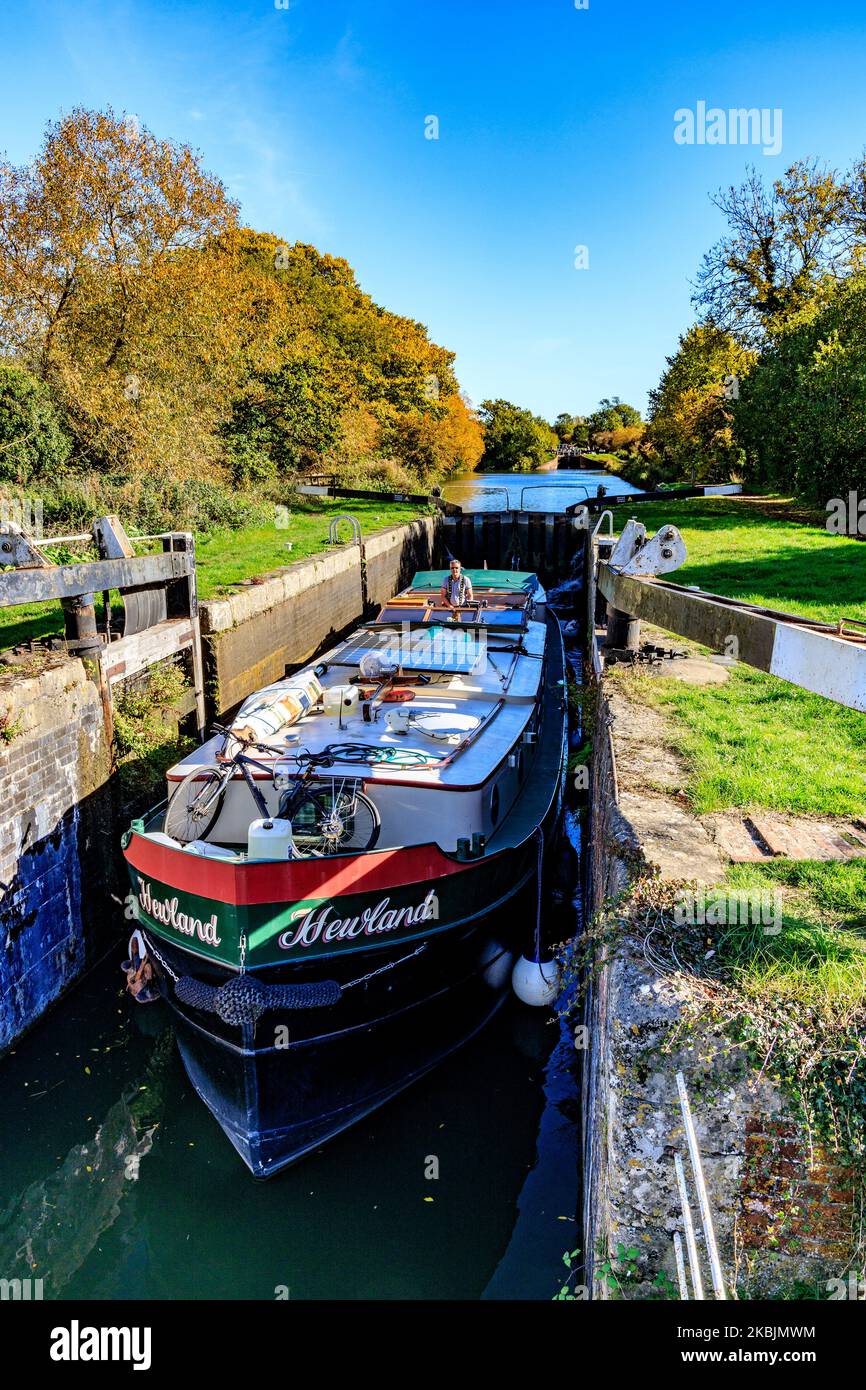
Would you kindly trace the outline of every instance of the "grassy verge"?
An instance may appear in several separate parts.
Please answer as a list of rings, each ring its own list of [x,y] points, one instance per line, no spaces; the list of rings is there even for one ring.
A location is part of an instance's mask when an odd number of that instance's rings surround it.
[[[782,860],[763,865],[734,865],[728,872],[728,884],[739,894],[778,892],[782,915],[781,930],[769,935],[760,924],[736,924],[725,928],[719,947],[721,958],[746,995],[773,997],[781,1006],[791,1005],[837,1019],[866,1008],[866,861],[792,862]]]
[[[764,808],[790,814],[857,817],[866,815],[866,715],[801,690],[785,681],[738,665],[724,685],[692,686],[673,678],[657,678],[624,671],[611,677],[622,682],[629,698],[658,709],[669,718],[669,743],[685,762],[689,774],[686,791],[693,810],[700,815],[730,808]]]
[[[417,505],[382,501],[339,499],[323,499],[312,509],[290,506],[279,530],[275,526],[250,528],[235,532],[222,531],[197,539],[196,546],[199,592],[201,598],[217,597],[235,584],[320,552],[327,547],[329,521],[346,512],[358,518],[364,536],[393,525],[404,525],[419,515]],[[351,527],[343,522],[339,535],[345,541],[351,537]]]
[[[662,710],[670,719],[670,744],[684,759],[690,773],[687,792],[694,810],[700,814],[728,808],[764,808],[795,814],[862,816],[866,813],[866,716],[745,666],[736,666],[725,685],[690,686],[675,679],[651,679],[623,673],[631,697]],[[830,534],[820,525],[767,517],[766,502],[723,498],[651,504],[633,509],[651,533],[667,521],[681,529],[689,558],[673,578],[718,593],[828,621],[844,616],[866,619],[866,549],[860,541]],[[620,507],[614,521],[620,529],[630,512]]]
[[[828,622],[845,616],[866,620],[866,544],[853,538],[831,535],[822,526],[769,516],[766,503],[721,497],[654,503],[615,509],[614,526],[619,531],[631,514],[637,516],[651,534],[666,522],[676,525],[681,532],[687,548],[687,561],[672,577],[676,582]]]
[[[204,599],[225,594],[233,585],[322,551],[327,546],[329,521],[346,511],[358,518],[364,536],[392,525],[405,524],[418,515],[417,505],[384,501],[294,498],[278,525],[256,525],[240,528],[216,527],[203,531],[178,518],[176,528],[195,530],[199,597]],[[63,632],[63,618],[60,603],[34,604],[0,610],[0,648]],[[51,557],[59,562],[80,558],[93,558],[92,551],[63,552],[50,547]],[[351,528],[344,523],[339,533],[345,541],[351,534]]]

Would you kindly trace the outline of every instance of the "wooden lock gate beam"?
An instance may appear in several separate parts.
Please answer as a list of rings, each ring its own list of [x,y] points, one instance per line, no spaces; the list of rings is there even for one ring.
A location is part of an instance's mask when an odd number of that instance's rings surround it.
[[[720,652],[731,654],[738,660],[855,710],[866,711],[866,634],[840,633],[833,626],[650,578],[636,578],[618,574],[605,563],[599,563],[597,582],[599,590],[615,609]]]

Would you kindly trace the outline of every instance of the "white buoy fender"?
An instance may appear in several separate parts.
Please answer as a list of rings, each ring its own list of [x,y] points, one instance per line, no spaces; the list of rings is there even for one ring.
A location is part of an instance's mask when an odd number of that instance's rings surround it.
[[[512,986],[517,997],[525,1004],[536,1007],[551,1005],[558,996],[560,985],[558,966],[554,960],[533,961],[521,956],[515,964],[512,974]]]

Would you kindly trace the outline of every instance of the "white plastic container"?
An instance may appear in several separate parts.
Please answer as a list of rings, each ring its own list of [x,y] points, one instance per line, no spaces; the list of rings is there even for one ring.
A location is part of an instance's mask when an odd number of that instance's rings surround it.
[[[343,684],[324,689],[323,704],[325,714],[332,717],[342,716],[344,720],[354,717],[358,712],[360,697],[359,689],[356,685]]]
[[[248,860],[261,860],[282,861],[291,857],[293,839],[291,821],[284,819],[272,818],[252,820],[248,832]]]
[[[385,722],[390,732],[398,734],[408,734],[413,715],[408,710],[397,705],[388,709],[385,713]]]
[[[294,723],[316,705],[322,694],[322,687],[314,673],[302,679],[298,677],[270,686],[250,697],[242,706],[231,727],[234,734],[247,739],[266,742],[287,725]]]

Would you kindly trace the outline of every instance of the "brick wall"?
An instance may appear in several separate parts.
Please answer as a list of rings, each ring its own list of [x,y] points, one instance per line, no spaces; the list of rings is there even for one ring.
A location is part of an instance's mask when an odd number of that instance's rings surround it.
[[[747,1259],[768,1248],[808,1260],[835,1260],[838,1274],[848,1270],[853,1241],[854,1197],[854,1172],[819,1145],[807,1143],[797,1124],[753,1115],[745,1123],[745,1156],[740,1187],[740,1237]]]
[[[0,742],[0,1049],[6,1049],[77,978],[99,944],[95,923],[106,924],[111,855],[104,853],[112,834],[108,787],[110,760],[99,693],[79,660],[55,659],[38,671],[34,662],[0,679],[0,711],[5,717],[9,741]]]

